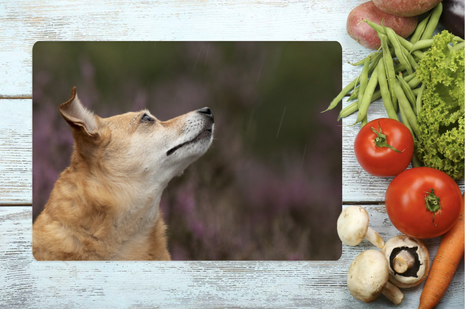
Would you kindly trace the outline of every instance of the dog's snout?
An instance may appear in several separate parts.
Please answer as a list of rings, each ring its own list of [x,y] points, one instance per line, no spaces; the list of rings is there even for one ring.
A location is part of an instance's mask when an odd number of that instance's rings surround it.
[[[206,107],[204,107],[198,110],[197,111],[197,112],[206,116],[210,118],[214,123],[214,117],[212,112],[210,108]]]
[[[212,113],[211,109],[207,107],[202,107],[204,108],[199,109],[197,112],[208,115],[212,115]]]

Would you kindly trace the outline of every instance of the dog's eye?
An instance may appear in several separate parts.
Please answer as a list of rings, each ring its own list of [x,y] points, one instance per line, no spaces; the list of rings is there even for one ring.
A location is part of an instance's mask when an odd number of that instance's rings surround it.
[[[153,122],[154,120],[153,118],[146,114],[144,114],[141,118],[141,122],[145,121],[149,122]]]

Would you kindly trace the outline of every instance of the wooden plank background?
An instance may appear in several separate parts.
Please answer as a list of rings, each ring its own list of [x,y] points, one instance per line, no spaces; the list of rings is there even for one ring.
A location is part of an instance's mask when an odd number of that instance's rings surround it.
[[[0,175],[0,228],[0,308],[7,308],[237,308],[284,308],[301,307],[324,308],[356,308],[395,307],[382,296],[375,303],[365,304],[353,299],[346,288],[346,275],[349,264],[357,254],[372,247],[366,242],[357,247],[343,247],[342,257],[337,261],[285,262],[36,262],[31,254],[32,199],[32,49],[35,42],[45,40],[141,40],[216,41],[221,40],[320,41],[338,41],[343,49],[343,81],[344,85],[361,71],[346,62],[359,60],[370,52],[349,38],[345,31],[346,18],[351,9],[364,0],[317,1],[313,0],[280,0],[258,1],[254,0],[182,1],[159,0],[139,3],[128,0],[106,1],[62,1],[0,0]],[[352,152],[352,144],[359,127],[349,125],[356,119],[352,116],[334,125],[343,125],[343,205],[362,203],[370,214],[371,224],[386,240],[399,233],[390,223],[383,206],[384,193],[391,178],[381,179],[370,176],[359,167]],[[464,271],[462,262],[445,297],[439,308],[464,308]],[[404,290],[405,298],[400,307],[409,308],[417,307],[422,286]],[[377,102],[370,107],[369,113],[373,119],[385,115],[381,103]],[[440,238],[425,241],[434,257]]]

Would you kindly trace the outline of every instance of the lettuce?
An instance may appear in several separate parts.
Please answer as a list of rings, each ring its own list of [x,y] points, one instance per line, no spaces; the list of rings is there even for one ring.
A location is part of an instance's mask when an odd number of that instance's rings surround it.
[[[418,140],[415,146],[417,156],[425,165],[445,172],[454,179],[464,179],[464,140],[465,136],[464,127],[464,52],[463,43],[457,44],[452,34],[446,31],[434,36],[433,46],[424,54],[424,58],[420,60],[416,71],[419,78],[425,85],[422,101],[422,109],[417,116],[419,128]]]

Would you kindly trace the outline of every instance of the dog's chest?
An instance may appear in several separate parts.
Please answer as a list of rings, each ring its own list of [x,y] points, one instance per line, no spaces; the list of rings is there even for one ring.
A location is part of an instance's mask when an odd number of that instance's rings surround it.
[[[120,218],[115,224],[114,222],[112,239],[118,239],[110,259],[115,260],[134,260],[147,259],[148,253],[148,249],[150,246],[150,238],[154,227],[158,218],[158,205],[145,211],[133,211]]]
[[[114,260],[144,260],[149,259],[148,248],[150,248],[150,232],[147,233],[135,235],[131,238],[120,245],[118,250],[117,250],[112,258]]]

